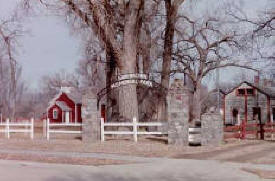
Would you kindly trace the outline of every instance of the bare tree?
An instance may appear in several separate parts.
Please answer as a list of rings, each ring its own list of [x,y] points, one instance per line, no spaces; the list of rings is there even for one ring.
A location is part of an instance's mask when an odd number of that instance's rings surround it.
[[[257,18],[255,17],[256,18],[247,17],[246,13],[244,13],[242,9],[238,9],[237,13],[235,12],[229,11],[228,14],[235,19],[236,23],[242,24],[246,25],[250,27],[248,32],[246,33],[246,37],[245,41],[247,44],[246,46],[251,58],[255,61],[262,61],[263,66],[270,66],[273,60],[274,62],[275,60],[275,55],[273,39],[275,35],[275,13],[274,2],[272,2],[273,4],[264,11],[259,12]]]
[[[120,74],[137,73],[137,41],[140,28],[140,21],[142,10],[143,10],[144,0],[126,1],[116,1],[98,0],[94,1],[90,0],[58,0],[53,2],[57,5],[71,15],[75,17],[88,27],[91,31],[96,34],[103,45],[103,47],[108,47],[112,53]],[[120,87],[119,106],[121,116],[127,119],[132,119],[132,117],[138,117],[138,107],[136,89],[136,85],[131,84]]]
[[[230,29],[228,25],[221,25],[226,23],[220,21],[215,18],[205,18],[196,21],[186,16],[178,15],[185,9],[181,9],[181,5],[188,1],[180,0],[157,0],[151,1],[137,0],[133,1],[119,0],[55,0],[51,1],[39,1],[47,7],[52,8],[60,12],[73,27],[76,33],[83,34],[83,28],[86,33],[84,35],[90,37],[85,39],[88,57],[87,55],[79,66],[79,72],[86,80],[87,85],[98,85],[99,80],[105,79],[106,88],[110,89],[113,75],[117,72],[119,74],[142,73],[152,73],[152,69],[157,69],[153,63],[158,62],[162,70],[158,70],[159,75],[158,80],[163,90],[168,90],[171,73],[185,73],[193,83],[194,105],[193,115],[197,120],[200,116],[201,95],[200,93],[202,80],[214,70],[218,68],[233,66],[244,68],[251,68],[245,64],[240,64],[241,57],[237,53],[242,48],[240,44],[241,37],[235,31]],[[121,116],[127,119],[131,119],[138,116],[138,104],[145,100],[144,95],[148,95],[145,90],[141,96],[141,102],[137,97],[137,85],[130,84],[119,88],[119,111]],[[165,120],[166,116],[166,107],[165,103],[166,91],[159,93],[161,100],[158,104],[159,119]],[[90,51],[94,44],[90,39],[95,39],[99,44],[99,49],[106,57],[98,56],[99,51],[93,52]],[[97,69],[98,66],[105,67],[105,74]],[[161,54],[154,52],[155,47],[161,50]],[[27,6],[30,0],[23,0]],[[153,54],[158,54],[155,58]],[[160,17],[161,21],[156,19]],[[156,59],[155,62],[151,59]]]
[[[47,97],[48,102],[51,99],[60,91],[61,87],[72,87],[78,90],[80,89],[80,85],[79,78],[77,74],[69,73],[64,70],[60,70],[62,71],[56,73],[52,75],[46,75],[42,77],[41,82],[41,90],[44,90],[42,91]]]
[[[1,82],[3,86],[2,89],[6,89],[6,91],[3,90],[1,97],[2,107],[7,106],[10,117],[14,118],[16,109],[17,93],[21,94],[23,91],[18,92],[18,87],[20,83],[21,71],[20,67],[17,63],[15,56],[16,51],[15,51],[17,43],[17,39],[23,32],[19,24],[17,14],[15,13],[8,19],[4,20],[0,20],[0,50],[1,78]],[[8,101],[4,101],[7,97]],[[7,74],[9,75],[7,78]]]
[[[176,28],[176,34],[177,38],[175,42],[175,48],[173,53],[174,67],[170,72],[183,73],[193,82],[193,91],[191,91],[193,99],[191,109],[192,111],[191,116],[191,120],[196,119],[200,119],[201,113],[201,107],[202,103],[201,100],[202,80],[214,70],[219,68],[230,67],[237,67],[249,69],[254,69],[249,66],[238,56],[238,51],[242,48],[239,43],[240,37],[236,32],[231,30],[225,22],[222,22],[216,18],[207,17],[195,21],[185,16],[180,16],[181,22]],[[183,32],[183,27],[185,27]]]
[[[166,21],[163,46],[162,65],[161,78],[161,82],[162,92],[158,106],[158,119],[164,121],[162,120],[167,120],[167,107],[166,103],[167,91],[169,87],[170,79],[170,73],[172,61],[173,44],[175,29],[178,13],[180,6],[186,1],[184,0],[166,0],[164,1],[165,5],[165,9]]]

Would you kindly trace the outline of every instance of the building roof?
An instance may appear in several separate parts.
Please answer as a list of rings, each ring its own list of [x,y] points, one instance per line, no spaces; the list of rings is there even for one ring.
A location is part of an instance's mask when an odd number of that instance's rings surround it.
[[[253,84],[246,81],[244,81],[242,82],[233,88],[229,91],[224,94],[227,95],[232,92],[237,88],[241,86],[242,84],[246,83],[247,85],[256,89],[263,94],[264,94],[272,98],[275,98],[275,89],[270,87],[264,87]]]
[[[68,98],[72,100],[75,104],[81,104],[82,102],[82,94],[81,92],[76,90],[76,89],[65,87],[66,88],[61,88],[59,92],[49,103],[49,105],[47,109],[48,109],[54,105],[57,101],[56,101],[64,92],[68,97]]]
[[[82,95],[80,91],[75,89],[74,87],[61,87],[60,92],[60,94],[64,93],[73,101],[77,104],[81,103],[82,101]]]
[[[77,104],[81,104],[82,102],[82,94],[80,92],[76,91],[71,91],[70,93],[66,93],[69,98]]]
[[[64,101],[56,101],[55,104],[59,107],[60,107],[62,111],[71,111],[73,110],[69,107],[67,105]]]

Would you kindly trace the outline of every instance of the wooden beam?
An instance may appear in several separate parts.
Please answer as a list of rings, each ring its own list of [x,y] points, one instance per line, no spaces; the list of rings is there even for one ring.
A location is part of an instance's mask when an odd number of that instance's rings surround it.
[[[270,104],[271,100],[270,102],[270,98],[271,97],[267,96],[267,122],[270,123],[271,123],[271,102]]]

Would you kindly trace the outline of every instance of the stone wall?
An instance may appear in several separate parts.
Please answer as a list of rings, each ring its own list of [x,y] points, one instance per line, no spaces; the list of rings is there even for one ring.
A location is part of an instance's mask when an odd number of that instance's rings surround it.
[[[207,113],[203,115],[202,114],[201,123],[201,144],[202,146],[207,145],[219,145],[223,140],[223,123],[221,115],[217,113]]]
[[[188,127],[189,113],[189,109],[188,105],[189,97],[187,93],[188,92],[184,87],[182,82],[175,80],[176,81],[172,84],[168,94],[167,100],[168,106],[168,144],[181,145],[188,145]]]
[[[82,98],[82,124],[83,122],[82,131],[82,140],[85,142],[96,142],[100,140],[100,113],[97,109],[97,97],[95,93],[96,91],[97,90],[89,89]]]

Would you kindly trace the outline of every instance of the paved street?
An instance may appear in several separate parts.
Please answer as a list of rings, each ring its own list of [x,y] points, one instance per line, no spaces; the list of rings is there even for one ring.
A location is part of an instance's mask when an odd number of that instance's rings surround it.
[[[141,163],[126,165],[93,166],[64,165],[60,164],[51,164],[14,161],[0,160],[0,180],[7,181],[86,181],[90,181],[94,180],[99,181],[105,181],[109,180],[116,181],[129,181],[150,180],[165,181],[169,180],[174,181],[221,181],[219,180],[228,181],[255,181],[264,180],[255,175],[241,170],[241,168],[256,168],[256,167],[267,170],[275,170],[275,165],[257,165],[233,163],[223,163],[218,161],[204,160],[185,160],[181,159],[176,160],[170,159],[160,159],[146,163]]]

